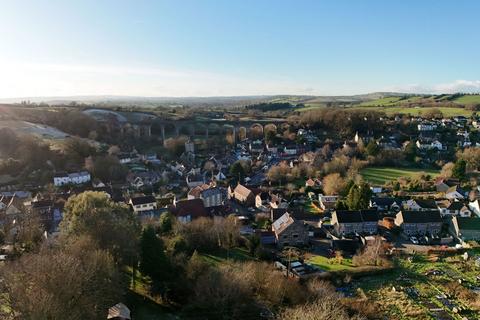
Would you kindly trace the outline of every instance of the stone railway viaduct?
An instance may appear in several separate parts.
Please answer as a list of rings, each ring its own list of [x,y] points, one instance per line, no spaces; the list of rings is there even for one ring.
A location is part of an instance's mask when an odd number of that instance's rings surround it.
[[[103,124],[108,132],[112,135],[118,135],[122,137],[132,136],[138,139],[149,139],[154,135],[159,137],[163,142],[170,137],[177,137],[181,135],[187,135],[193,137],[202,135],[207,139],[212,135],[226,134],[229,133],[233,134],[235,141],[241,128],[244,128],[247,135],[256,128],[263,133],[265,125],[273,124],[277,127],[282,124],[286,123],[286,119],[274,119],[270,118],[258,119],[249,119],[229,120],[223,119],[198,117],[194,119],[166,119],[155,116],[151,114],[143,114],[140,118],[136,112],[137,117],[128,117],[128,113],[124,112],[120,113],[108,110],[94,109],[97,114],[92,115],[98,121]]]
[[[287,121],[280,119],[269,119],[247,120],[236,120],[214,119],[190,120],[162,120],[158,119],[153,121],[152,126],[155,129],[159,130],[159,136],[165,141],[169,132],[171,136],[177,137],[182,134],[186,134],[192,136],[204,135],[204,137],[208,139],[211,134],[224,134],[231,132],[235,138],[241,128],[245,128],[247,133],[253,129],[258,128],[263,133],[265,125],[270,124],[277,126]]]

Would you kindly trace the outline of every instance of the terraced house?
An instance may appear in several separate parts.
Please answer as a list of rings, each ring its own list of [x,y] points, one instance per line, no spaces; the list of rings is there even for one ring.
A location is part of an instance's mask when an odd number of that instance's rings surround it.
[[[287,212],[280,217],[272,223],[272,229],[275,234],[276,241],[278,247],[282,248],[285,246],[301,246],[309,243],[309,241],[307,228],[304,222],[301,220],[296,219]]]
[[[204,204],[205,208],[213,207],[222,205],[224,200],[224,193],[219,187],[215,187],[207,184],[203,184],[194,188],[189,191],[188,196],[188,200],[195,199],[202,199]]]
[[[338,210],[333,212],[331,222],[334,228],[335,232],[338,236],[344,235],[359,234],[375,234],[378,232],[378,228],[379,216],[377,210],[359,210],[355,211],[343,210]]]
[[[396,215],[395,222],[397,226],[402,228],[404,233],[409,236],[414,235],[439,235],[442,229],[443,221],[440,214],[439,210],[421,211],[414,211],[402,210]]]
[[[480,218],[472,217],[474,218],[468,217],[453,217],[452,220],[450,229],[453,234],[458,238],[464,241],[475,240],[480,240]]]

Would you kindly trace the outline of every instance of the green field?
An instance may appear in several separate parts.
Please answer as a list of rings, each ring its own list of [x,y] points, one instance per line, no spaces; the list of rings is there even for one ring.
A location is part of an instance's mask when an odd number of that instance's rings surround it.
[[[454,100],[454,102],[461,104],[480,104],[480,95],[464,95],[466,96],[462,96]]]
[[[434,109],[440,110],[445,117],[463,116],[470,117],[473,111],[469,110],[459,107],[438,107],[434,108],[424,107],[406,107],[390,105],[369,105],[366,103],[350,107],[348,110],[353,110],[374,111],[383,112],[387,115],[391,116],[397,114],[408,114],[414,116],[420,116]],[[309,103],[303,108],[296,110],[301,112],[308,111],[320,108],[324,108],[326,106],[323,104]]]
[[[396,180],[401,177],[412,177],[418,174],[423,173],[429,174],[433,176],[437,176],[440,172],[438,170],[428,169],[406,168],[380,167],[369,167],[361,170],[360,173],[365,180],[370,183],[376,185],[383,185],[387,182]]]
[[[325,104],[321,103],[312,102],[314,103],[307,103],[306,102],[305,107],[299,109],[296,111],[304,112],[302,111],[307,111],[319,108],[323,108],[326,107]]]
[[[386,106],[374,107],[373,106],[369,107],[363,106],[365,107],[352,107],[352,109],[359,110],[372,110],[376,111],[383,112],[388,115],[403,114],[408,114],[412,115],[417,116],[421,115],[431,110],[433,108],[411,107],[390,107]],[[444,116],[448,117],[459,116],[464,116],[468,117],[472,115],[472,111],[463,108],[445,107],[439,107],[433,109],[438,109],[442,112]]]
[[[359,106],[390,106],[395,105],[400,101],[401,97],[386,97],[384,98],[378,99],[370,101],[362,102],[364,103],[359,104]]]

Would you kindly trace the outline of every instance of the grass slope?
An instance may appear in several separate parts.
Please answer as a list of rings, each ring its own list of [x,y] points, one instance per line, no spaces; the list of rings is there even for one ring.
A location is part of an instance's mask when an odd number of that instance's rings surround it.
[[[391,106],[397,104],[401,99],[401,97],[383,97],[385,98],[375,99],[377,100],[367,101],[362,103],[358,106]]]
[[[212,265],[218,265],[227,262],[227,260],[240,261],[244,261],[253,260],[254,258],[250,255],[246,249],[242,248],[234,248],[228,251],[223,249],[219,250],[215,253],[211,254],[206,254],[202,253],[201,255],[205,260],[207,262]]]
[[[370,183],[376,185],[383,185],[389,181],[394,181],[401,177],[412,177],[418,174],[422,173],[426,173],[436,177],[439,173],[439,170],[427,169],[406,168],[384,167],[369,167],[361,170],[360,173],[365,180]]]
[[[465,95],[452,100],[457,103],[466,105],[469,104],[480,104],[480,95]]]
[[[409,114],[414,116],[418,116],[423,114],[431,110],[433,108],[411,107],[395,107],[381,106],[377,107],[373,106],[365,106],[361,107],[352,107],[352,109],[361,110],[372,110],[376,111],[383,112],[388,115],[403,114]],[[443,114],[443,115],[447,117],[460,116],[460,115],[469,117],[472,113],[472,111],[461,108],[445,107],[439,107],[434,109],[439,109]]]
[[[314,102],[315,103],[309,103],[305,104],[305,107],[296,110],[302,112],[304,111],[307,111],[315,109],[327,107],[322,103],[318,103]]]

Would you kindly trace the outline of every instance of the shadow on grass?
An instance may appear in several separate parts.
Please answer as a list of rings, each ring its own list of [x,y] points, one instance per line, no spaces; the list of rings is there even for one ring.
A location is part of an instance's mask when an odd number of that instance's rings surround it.
[[[141,295],[131,290],[129,290],[126,296],[127,306],[131,309],[132,315],[132,319],[139,320],[165,320],[178,319],[178,317],[174,315],[173,310],[164,306],[160,305],[154,301],[147,297]]]
[[[234,248],[230,250],[221,249],[216,251],[212,253],[200,253],[209,264],[216,265],[225,262],[226,260],[237,261],[241,261],[239,262],[254,260],[254,259],[249,253],[246,249],[240,248]]]

